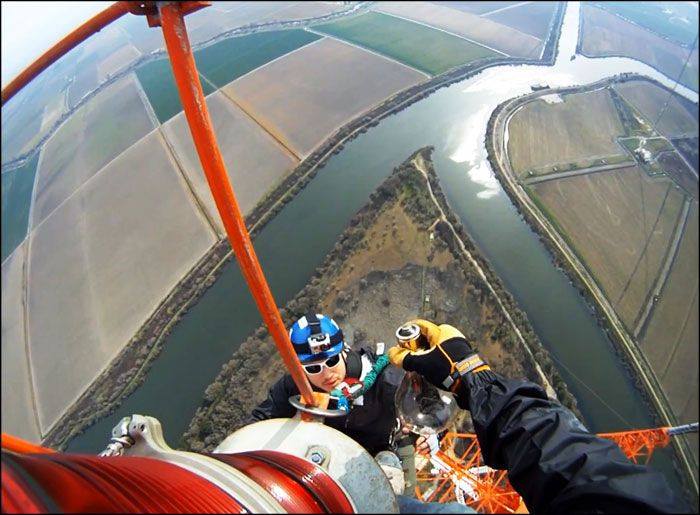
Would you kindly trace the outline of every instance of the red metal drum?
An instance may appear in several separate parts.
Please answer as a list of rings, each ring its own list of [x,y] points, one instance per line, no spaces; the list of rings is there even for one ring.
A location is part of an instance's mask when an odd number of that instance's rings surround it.
[[[247,513],[245,507],[236,499],[200,475],[173,464],[147,457],[103,457],[75,454],[19,454],[2,450],[2,513],[38,513],[61,512],[86,513]],[[342,488],[321,468],[301,458],[276,451],[254,451],[235,454],[214,454],[208,455],[240,471],[260,486],[288,513],[353,513],[353,507]]]
[[[354,513],[353,506],[340,486],[321,468],[299,457],[276,451],[260,450],[231,454],[210,454],[209,456],[233,466],[267,490],[282,506],[289,513]]]
[[[133,513],[247,513],[240,503],[218,487],[196,474],[176,465],[145,457],[103,457],[75,454],[16,454],[2,450],[2,513],[42,513],[57,512],[102,513],[128,512]]]

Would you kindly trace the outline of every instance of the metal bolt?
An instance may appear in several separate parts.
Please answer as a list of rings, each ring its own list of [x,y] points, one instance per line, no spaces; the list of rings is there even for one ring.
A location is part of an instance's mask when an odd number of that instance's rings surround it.
[[[324,458],[324,457],[320,452],[316,451],[310,455],[310,460],[314,463],[318,465],[319,465],[323,462]]]

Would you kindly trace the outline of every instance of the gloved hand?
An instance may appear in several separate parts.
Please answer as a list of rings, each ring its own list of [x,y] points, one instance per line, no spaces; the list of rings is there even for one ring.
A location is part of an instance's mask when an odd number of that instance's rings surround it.
[[[454,391],[459,383],[462,374],[489,369],[487,365],[470,346],[465,336],[453,326],[447,324],[437,325],[424,319],[417,319],[409,322],[419,326],[422,334],[427,337],[430,348],[411,351],[398,345],[389,349],[388,354],[389,358],[393,364],[406,370],[417,372],[438,388]]]

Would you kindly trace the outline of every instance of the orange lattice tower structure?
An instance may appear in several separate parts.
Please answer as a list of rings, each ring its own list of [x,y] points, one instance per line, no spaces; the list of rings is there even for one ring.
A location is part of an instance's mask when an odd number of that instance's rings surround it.
[[[476,436],[470,433],[456,433],[448,432],[442,440],[440,450],[430,457],[424,457],[425,464],[417,475],[418,484],[416,488],[416,496],[425,501],[447,502],[456,501],[470,506],[480,513],[528,513],[520,496],[509,483],[506,471],[493,469],[485,465]],[[698,423],[672,427],[668,427],[599,434],[598,436],[612,440],[618,445],[628,458],[636,463],[648,463],[654,451],[658,448],[667,446],[672,436],[698,431]]]

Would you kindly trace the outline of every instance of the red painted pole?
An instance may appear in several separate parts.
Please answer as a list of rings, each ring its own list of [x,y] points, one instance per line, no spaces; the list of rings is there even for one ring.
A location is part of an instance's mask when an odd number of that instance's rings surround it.
[[[6,433],[2,433],[1,438],[1,448],[18,453],[37,453],[46,454],[55,453],[55,450],[37,445],[17,437],[10,435]]]
[[[2,106],[20,90],[49,66],[82,42],[128,12],[129,12],[129,3],[125,1],[118,1],[81,25],[54,45],[26,68],[1,91]]]
[[[227,174],[213,129],[187,34],[181,7],[176,1],[159,4],[160,18],[166,45],[181,100],[197,152],[218,210],[238,262],[259,310],[280,353],[305,402],[310,405],[316,405],[310,384],[294,351],[278,309],[260,266]]]

